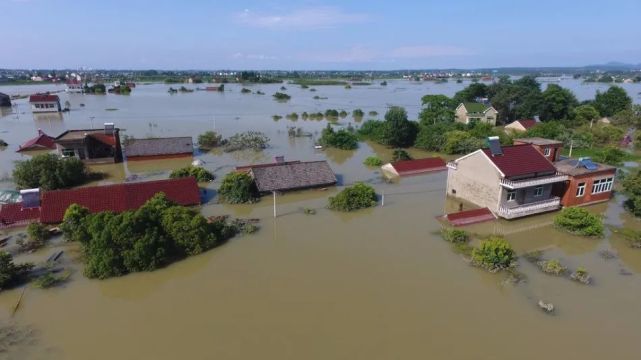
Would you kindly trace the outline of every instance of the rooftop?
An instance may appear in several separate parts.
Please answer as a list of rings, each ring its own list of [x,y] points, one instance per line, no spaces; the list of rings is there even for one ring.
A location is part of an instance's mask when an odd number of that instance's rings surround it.
[[[259,192],[284,191],[327,186],[334,185],[337,181],[334,173],[327,162],[323,161],[284,163],[275,163],[271,165],[262,165],[251,167],[250,171],[254,179]]]
[[[561,141],[555,140],[537,137],[532,137],[528,138],[518,138],[513,141],[515,141],[529,144],[542,146],[549,145],[561,145],[564,143]]]
[[[68,130],[64,132],[54,139],[55,142],[66,141],[71,141],[82,140],[86,137],[89,136],[99,141],[113,146],[116,145],[115,135],[109,135],[105,133],[105,129],[78,129],[76,130]],[[114,133],[119,131],[119,129],[115,127]]]
[[[507,177],[513,177],[531,174],[556,173],[556,169],[553,164],[530,144],[525,144],[521,145],[502,146],[502,155],[493,156],[489,148],[481,149],[485,154],[497,167]]]
[[[597,163],[592,161],[588,159],[566,159],[555,162],[554,164],[558,171],[564,174],[573,176],[606,171],[615,171],[616,167],[604,164]]]
[[[466,109],[469,113],[482,113],[491,106],[486,105],[482,103],[470,102],[465,102],[464,105]]]
[[[398,161],[390,164],[399,175],[408,175],[421,173],[426,172],[442,170],[446,170],[446,164],[442,158],[438,157],[431,157],[422,159],[408,160]]]
[[[27,141],[21,145],[17,151],[18,152],[31,150],[50,149],[55,149],[54,138],[46,134],[42,130],[38,129],[38,136]]]
[[[170,137],[168,138],[160,138],[134,139],[128,140],[125,146],[125,152],[127,157],[146,156],[172,155],[181,154],[193,154],[193,142],[191,137]]]
[[[56,95],[52,94],[33,94],[35,95],[30,95],[29,100],[29,102],[58,102],[60,98]]]
[[[533,127],[538,123],[536,120],[532,119],[522,119],[514,121],[514,123],[518,123],[526,129],[529,129]]]

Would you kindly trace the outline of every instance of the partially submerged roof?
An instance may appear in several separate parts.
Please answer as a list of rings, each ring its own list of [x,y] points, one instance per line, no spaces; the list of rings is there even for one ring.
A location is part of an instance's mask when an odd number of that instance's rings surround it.
[[[88,187],[66,190],[60,190],[44,192],[41,196],[41,207],[40,222],[45,223],[58,223],[62,221],[65,211],[70,205],[75,203],[87,208],[93,213],[104,211],[110,211],[118,213],[138,208],[157,193],[163,192],[169,200],[183,206],[196,205],[200,203],[200,192],[195,178],[190,177],[143,182]]]
[[[447,221],[454,226],[460,226],[473,224],[488,221],[495,220],[496,218],[492,212],[487,208],[481,208],[479,209],[475,209],[462,211],[454,213],[446,214],[443,218]]]
[[[491,151],[487,148],[481,149],[486,155],[506,177],[513,177],[531,174],[555,173],[556,169],[553,164],[530,144],[525,144],[521,145],[502,146],[502,155],[497,155],[493,156]]]
[[[583,158],[579,159],[566,159],[555,162],[554,164],[557,170],[561,173],[568,175],[574,176],[592,173],[597,173],[610,171],[613,172],[616,170],[616,167],[591,161],[589,158]]]
[[[534,119],[522,119],[512,122],[515,123],[520,124],[521,126],[527,130],[537,125],[539,123]]]
[[[64,132],[54,139],[54,142],[58,143],[68,141],[73,141],[82,140],[87,137],[90,137],[96,140],[109,145],[114,146],[116,145],[116,139],[115,134],[120,130],[116,127],[113,134],[107,134],[104,129],[84,129],[68,130]]]
[[[390,169],[398,175],[402,176],[418,174],[428,172],[446,170],[446,163],[441,157],[430,157],[430,158],[426,158],[410,160],[404,160],[395,162],[384,166],[384,170]]]
[[[254,179],[259,192],[284,191],[327,186],[334,185],[337,181],[334,173],[327,162],[323,161],[284,163],[276,163],[269,165],[261,165],[250,168],[250,173]]]
[[[21,145],[17,151],[19,152],[24,151],[32,150],[55,149],[54,138],[46,134],[42,130],[38,129],[38,136],[27,141]]]
[[[38,221],[41,212],[39,208],[23,208],[21,202],[13,203],[0,205],[0,228],[5,228],[7,227],[24,225],[29,223]]]
[[[529,144],[541,146],[557,145],[561,145],[564,143],[561,141],[556,140],[537,137],[531,137],[529,138],[520,138],[513,140],[516,142],[526,143]]]
[[[56,95],[52,94],[33,94],[35,95],[30,95],[29,100],[29,102],[58,102],[60,98]]]
[[[127,157],[148,156],[179,155],[177,154],[193,154],[193,141],[191,137],[170,137],[168,138],[160,138],[134,139],[128,140],[125,146],[125,152]]]
[[[465,108],[468,112],[469,113],[484,113],[488,108],[489,110],[490,106],[482,103],[470,102],[465,102],[464,104]]]

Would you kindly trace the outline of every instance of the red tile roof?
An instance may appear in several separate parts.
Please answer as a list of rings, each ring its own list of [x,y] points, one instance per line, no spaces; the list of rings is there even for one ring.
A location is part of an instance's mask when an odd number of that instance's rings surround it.
[[[9,203],[11,204],[0,205],[0,228],[23,225],[32,222],[38,221],[40,214],[40,208],[22,209],[22,203],[18,203]]]
[[[522,120],[517,120],[526,130],[531,128],[537,125],[537,121],[533,119],[520,119]]]
[[[520,176],[529,174],[552,173],[556,172],[554,165],[533,146],[529,144],[522,145],[502,146],[503,155],[492,156],[491,151],[486,148],[482,150],[488,157],[500,170],[506,177]]]
[[[109,135],[101,133],[91,133],[87,135],[103,143],[111,146],[115,146],[116,142],[115,135]]]
[[[59,101],[59,97],[57,95],[49,94],[33,94],[35,95],[30,95],[29,100],[29,102],[55,102]]]
[[[45,223],[60,223],[63,219],[64,213],[70,205],[76,203],[89,209],[92,213],[104,211],[122,212],[139,208],[156,193],[163,192],[172,201],[182,206],[196,205],[200,203],[200,191],[194,177],[120,184],[43,192],[41,199],[41,211],[40,222]]]
[[[49,149],[55,149],[54,137],[49,136],[39,129],[38,132],[38,136],[27,141],[20,146],[17,152],[28,150]]]
[[[453,225],[458,226],[466,225],[488,221],[496,219],[492,212],[487,208],[481,208],[479,209],[475,209],[452,213],[445,215],[445,219]]]
[[[432,157],[430,158],[425,158],[421,159],[409,160],[398,161],[391,164],[399,175],[409,175],[422,173],[426,172],[437,171],[446,169],[446,164],[442,158],[438,157]]]

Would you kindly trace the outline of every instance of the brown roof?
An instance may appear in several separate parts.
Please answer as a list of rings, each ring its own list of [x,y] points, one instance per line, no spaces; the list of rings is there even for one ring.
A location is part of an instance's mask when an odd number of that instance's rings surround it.
[[[422,159],[406,160],[398,161],[391,164],[399,175],[408,175],[421,173],[426,172],[444,170],[446,169],[446,164],[441,157],[431,157]]]
[[[583,163],[576,159],[565,159],[555,162],[554,164],[556,168],[559,172],[567,175],[574,176],[592,173],[597,173],[610,171],[613,172],[616,170],[616,167],[604,164],[593,162],[590,163],[595,165],[596,169],[591,170],[586,167]]]
[[[490,150],[486,148],[482,150],[487,156],[500,170],[506,177],[510,177],[521,176],[530,174],[555,173],[556,169],[552,163],[531,145],[526,144],[522,145],[503,146],[502,149],[503,154],[493,156]]]
[[[56,142],[63,141],[83,140],[86,136],[90,136],[100,141],[107,143],[111,145],[115,145],[115,136],[105,134],[105,129],[78,129],[74,130],[68,130],[64,132],[54,139]],[[114,129],[114,133],[118,132],[120,129]]]
[[[38,136],[34,138],[27,141],[21,145],[17,151],[18,152],[31,150],[46,149],[55,149],[54,138],[46,134],[40,129],[38,129]]]
[[[327,186],[336,184],[336,176],[326,161],[315,161],[311,162],[284,163],[276,163],[269,166],[259,166],[251,168],[251,174],[254,179],[259,192],[284,191]]]
[[[518,138],[513,141],[518,142],[541,146],[542,145],[558,145],[563,144],[563,142],[556,140],[549,139],[537,137],[532,137],[528,138]]]
[[[160,138],[134,139],[128,140],[125,146],[125,152],[127,157],[147,156],[186,154],[193,154],[193,141],[191,137],[170,137],[168,138]]]
[[[48,94],[33,94],[35,95],[30,95],[29,100],[29,102],[57,102],[60,100],[59,99],[58,95]]]
[[[533,119],[520,119],[513,122],[521,124],[522,127],[526,129],[529,129],[537,125],[537,121]]]

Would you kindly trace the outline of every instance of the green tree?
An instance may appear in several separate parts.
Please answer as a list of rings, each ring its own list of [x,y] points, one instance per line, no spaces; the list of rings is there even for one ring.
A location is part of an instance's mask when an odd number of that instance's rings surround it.
[[[570,118],[574,108],[578,105],[578,101],[571,91],[556,84],[549,84],[545,91],[542,94],[543,103],[540,115],[542,120],[564,120]]]
[[[246,173],[238,172],[230,172],[223,179],[220,187],[218,191],[221,201],[232,204],[249,203],[253,202],[257,199],[255,186],[252,177]]]
[[[202,167],[198,166],[190,166],[192,165],[186,167],[174,170],[170,174],[170,178],[174,178],[193,177],[199,182],[206,182],[214,180],[214,174]]]
[[[75,157],[67,158],[60,158],[53,154],[40,154],[28,160],[17,162],[13,172],[13,179],[19,189],[32,188],[41,188],[45,190],[51,190],[70,187],[82,184],[88,180],[88,172],[83,162]]]
[[[462,90],[456,93],[452,100],[454,106],[458,106],[460,103],[469,102],[475,102],[477,98],[483,98],[489,96],[489,90],[488,86],[482,83],[473,83],[468,86]]]
[[[326,147],[332,147],[345,150],[352,150],[358,148],[358,137],[353,133],[347,130],[342,129],[335,131],[329,123],[327,126],[322,132],[319,141],[320,144]]]
[[[27,234],[31,241],[44,245],[44,242],[49,239],[50,235],[49,231],[47,229],[43,224],[39,223],[30,223],[27,227]]]
[[[0,251],[0,289],[5,289],[15,285],[23,279],[33,267],[33,264],[27,263],[16,265],[13,261],[13,257],[8,253],[4,251]]]
[[[444,95],[426,95],[421,98],[423,107],[419,115],[420,123],[423,125],[429,125],[441,122],[450,122],[454,121],[454,110],[457,104],[454,103],[452,99]]]
[[[394,162],[408,160],[412,160],[412,158],[408,152],[402,149],[395,149],[393,152],[392,157],[392,161]]]
[[[205,149],[211,149],[222,145],[222,136],[218,134],[214,131],[206,131],[206,132],[198,136],[198,144],[200,148]]]
[[[344,189],[335,196],[329,198],[329,209],[347,212],[369,207],[377,206],[377,197],[374,189],[369,185],[359,182],[352,186]]]
[[[599,119],[600,116],[599,113],[594,106],[588,104],[584,104],[579,106],[575,108],[574,113],[574,117],[577,123],[584,124],[588,123],[592,126],[593,122]]]
[[[612,86],[605,92],[597,91],[594,103],[596,108],[602,116],[611,116],[619,112],[630,108],[632,104],[632,99],[629,97],[624,89],[618,86]]]
[[[66,210],[63,218],[63,222],[60,227],[66,240],[71,241],[86,242],[90,236],[86,232],[86,228],[84,224],[84,220],[90,213],[88,209],[77,204],[72,204]]]
[[[395,147],[409,147],[414,143],[418,129],[417,124],[408,120],[407,113],[404,108],[393,106],[385,113],[385,124],[383,129],[384,139],[384,144]]]
[[[358,131],[358,133],[362,138],[371,140],[378,143],[383,143],[385,134],[384,131],[384,122],[377,120],[366,120],[361,126]]]
[[[448,154],[463,154],[471,152],[477,150],[483,146],[483,140],[475,138],[468,132],[459,130],[454,130],[446,133],[445,143],[443,147],[443,151]]]
[[[586,236],[599,236],[603,234],[604,228],[603,223],[600,217],[591,213],[587,209],[576,207],[563,208],[560,213],[554,217],[554,222],[556,226],[574,234]]]
[[[472,251],[472,262],[478,266],[480,266],[492,271],[500,270],[510,267],[515,259],[515,254],[509,243],[504,238],[497,236],[492,236],[485,240],[481,241],[480,246]]]

